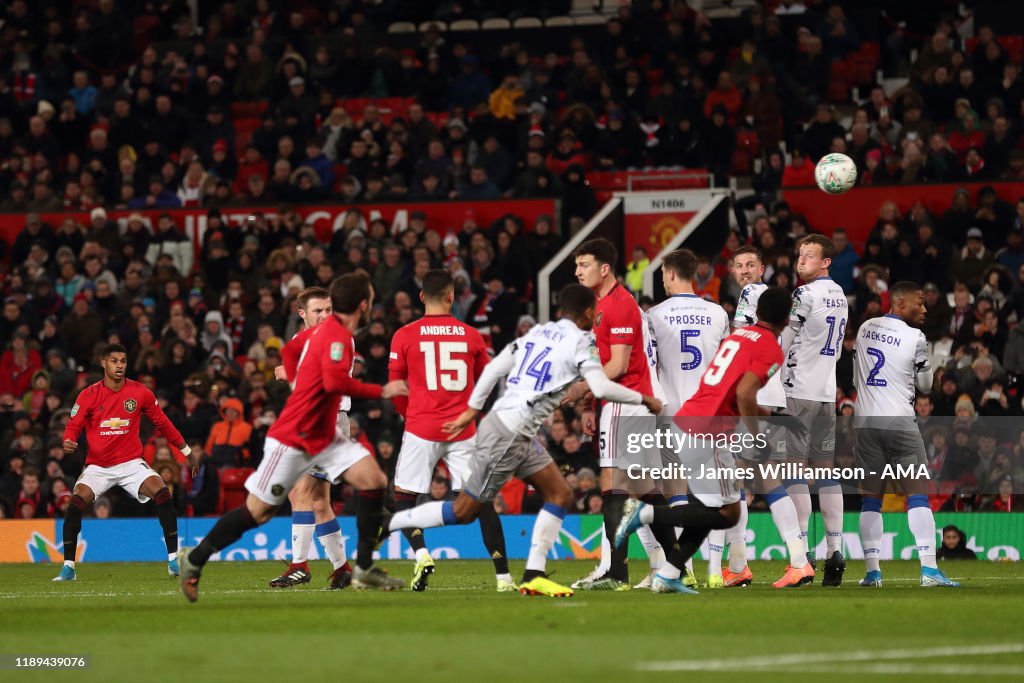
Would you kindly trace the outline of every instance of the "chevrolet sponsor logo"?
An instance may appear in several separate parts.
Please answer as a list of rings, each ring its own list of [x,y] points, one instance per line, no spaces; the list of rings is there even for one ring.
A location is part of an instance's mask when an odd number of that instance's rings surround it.
[[[100,423],[100,428],[119,429],[130,425],[130,421],[114,417],[116,418],[110,418],[105,420]]]

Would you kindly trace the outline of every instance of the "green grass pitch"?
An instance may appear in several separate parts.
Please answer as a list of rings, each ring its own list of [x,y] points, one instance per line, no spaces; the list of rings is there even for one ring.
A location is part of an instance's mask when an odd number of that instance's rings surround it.
[[[211,563],[204,574],[199,603],[188,605],[161,564],[82,564],[75,583],[54,584],[57,565],[0,565],[1,654],[91,655],[89,671],[3,671],[3,681],[203,682],[398,681],[468,683],[472,681],[750,681],[893,680],[1023,680],[1024,674],[1024,568],[1014,563],[966,562],[943,564],[946,573],[962,582],[961,590],[919,588],[917,562],[883,562],[886,586],[880,590],[859,588],[864,563],[850,561],[842,589],[811,587],[776,592],[768,584],[784,572],[782,563],[752,562],[756,584],[746,589],[706,590],[699,596],[582,592],[569,599],[528,598],[495,592],[489,561],[440,561],[427,593],[322,592],[328,564],[316,561],[312,585],[273,591],[266,583],[284,567],[280,562]],[[589,563],[553,562],[554,579],[570,582],[589,571]],[[411,563],[386,562],[393,574],[408,576]],[[634,579],[640,578],[643,563],[633,562]],[[513,562],[513,575],[522,570],[522,562]]]

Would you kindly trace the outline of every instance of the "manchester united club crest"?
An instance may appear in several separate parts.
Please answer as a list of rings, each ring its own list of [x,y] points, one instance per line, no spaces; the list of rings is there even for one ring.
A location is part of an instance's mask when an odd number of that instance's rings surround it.
[[[594,325],[595,328],[599,327],[602,319],[603,313],[604,312],[598,312]]]
[[[127,399],[124,403],[124,407],[126,411],[130,413],[134,412],[137,408],[137,401],[133,399]]]

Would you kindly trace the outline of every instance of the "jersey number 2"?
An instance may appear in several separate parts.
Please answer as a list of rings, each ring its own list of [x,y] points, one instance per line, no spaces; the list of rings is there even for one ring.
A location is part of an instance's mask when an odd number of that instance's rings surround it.
[[[468,367],[466,361],[460,358],[454,358],[453,354],[468,352],[468,344],[464,342],[441,342],[421,341],[420,348],[424,355],[425,377],[428,390],[435,391],[440,387],[447,391],[460,392],[466,390],[468,379]]]
[[[740,349],[740,343],[734,340],[725,340],[703,376],[703,383],[710,386],[715,386],[719,384],[724,376],[735,356]]]
[[[866,349],[866,354],[875,360],[875,364],[869,373],[865,381],[865,386],[887,387],[887,379],[880,379],[877,377],[884,366],[886,360],[883,352],[876,348],[870,347]]]

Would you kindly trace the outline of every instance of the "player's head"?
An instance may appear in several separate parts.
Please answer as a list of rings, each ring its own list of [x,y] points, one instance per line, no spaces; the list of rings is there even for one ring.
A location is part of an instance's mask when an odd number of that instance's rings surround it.
[[[818,234],[811,234],[800,240],[798,244],[798,259],[796,269],[801,279],[807,282],[826,275],[836,252],[833,242],[828,238]]]
[[[615,246],[608,240],[604,238],[595,238],[586,241],[577,248],[573,254],[576,266],[575,273],[579,283],[596,291],[600,290],[604,284],[615,279],[614,269],[618,256]]]
[[[792,301],[790,293],[782,287],[769,287],[759,297],[756,311],[758,322],[771,328],[778,334],[788,325]]]
[[[568,284],[559,293],[558,304],[561,316],[574,321],[580,329],[587,330],[592,329],[596,305],[596,297],[593,290],[580,284]]]
[[[127,350],[122,344],[108,344],[102,348],[100,356],[100,364],[104,372],[105,378],[118,382],[124,379],[127,366]]]
[[[374,295],[373,289],[369,278],[363,270],[343,275],[332,282],[330,292],[332,308],[334,313],[350,316],[358,316],[361,322],[367,317],[372,306]]]
[[[754,246],[743,246],[735,251],[733,258],[732,271],[733,278],[741,288],[753,283],[761,283],[765,269],[761,252]]]
[[[693,292],[692,282],[697,270],[698,258],[690,249],[679,249],[668,254],[664,257],[662,267],[662,277],[664,286],[667,293],[671,295]]]
[[[449,312],[454,300],[454,281],[449,272],[443,269],[434,269],[428,271],[423,277],[423,284],[419,299],[431,309],[442,309]]]
[[[317,326],[329,317],[332,311],[331,296],[326,288],[314,286],[304,289],[297,295],[296,300],[298,308],[298,314],[308,328]]]
[[[923,324],[927,310],[922,287],[916,283],[909,281],[901,281],[893,285],[890,289],[891,313],[901,318],[907,324],[917,326]]]

